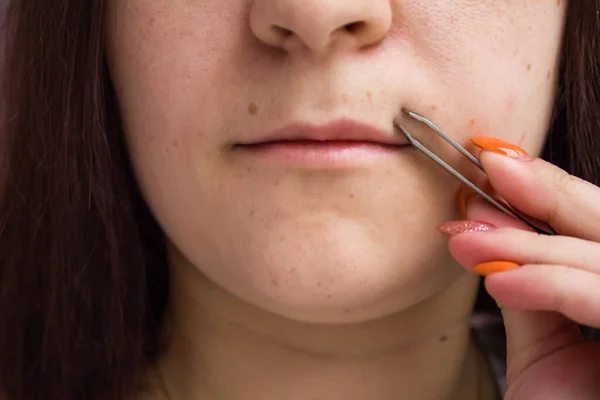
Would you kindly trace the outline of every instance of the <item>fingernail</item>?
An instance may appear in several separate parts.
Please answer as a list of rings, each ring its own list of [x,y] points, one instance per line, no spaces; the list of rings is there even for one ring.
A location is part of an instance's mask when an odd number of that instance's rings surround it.
[[[473,273],[483,276],[487,276],[496,273],[509,271],[518,268],[519,264],[513,262],[503,261],[495,261],[489,262],[479,264],[475,266],[472,270]]]
[[[495,138],[481,136],[477,136],[470,139],[473,144],[483,150],[492,152],[496,153],[516,159],[526,160],[530,159],[526,151],[520,147],[508,142]]]
[[[457,196],[457,200],[459,212],[460,216],[462,220],[468,220],[467,210],[467,206],[470,200],[477,195],[475,191],[463,184],[459,189]],[[491,197],[496,197],[495,192],[488,180],[486,183],[480,187],[483,191]]]
[[[495,229],[496,227],[492,224],[484,222],[478,221],[470,221],[464,220],[462,221],[450,221],[445,223],[438,226],[438,230],[443,233],[450,235],[456,235],[464,233],[483,232],[487,232]]]
[[[459,190],[457,195],[458,207],[461,219],[466,220],[467,218],[467,211],[466,207],[469,200],[475,196],[475,192],[466,186],[462,185]]]

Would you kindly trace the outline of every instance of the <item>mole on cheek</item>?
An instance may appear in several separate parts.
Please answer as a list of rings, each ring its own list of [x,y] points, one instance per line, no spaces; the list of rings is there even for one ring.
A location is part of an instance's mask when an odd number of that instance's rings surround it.
[[[248,113],[251,115],[256,115],[258,112],[258,106],[254,103],[250,103],[248,106]]]

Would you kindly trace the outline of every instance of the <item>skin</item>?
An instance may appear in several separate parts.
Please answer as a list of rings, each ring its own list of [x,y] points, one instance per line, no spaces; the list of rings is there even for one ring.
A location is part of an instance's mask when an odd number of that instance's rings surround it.
[[[549,223],[559,234],[555,236],[538,235],[522,223],[497,212],[478,199],[470,201],[467,208],[468,219],[487,221],[497,228],[484,234],[463,234],[453,237],[450,242],[450,251],[467,270],[482,262],[494,260],[509,260],[520,265],[518,269],[491,275],[486,280],[486,287],[502,309],[507,333],[508,367],[507,376],[509,387],[505,400],[572,399],[592,400],[600,397],[600,341],[583,341],[577,323],[600,330],[600,269],[597,261],[600,257],[600,230],[597,223],[600,219],[600,188],[570,175],[540,159],[517,161],[485,151],[480,157],[492,184],[503,198],[529,215]]]
[[[263,160],[231,147],[292,123],[324,124],[347,116],[393,134],[393,121],[407,127],[435,152],[476,181],[482,177],[443,142],[399,111],[403,106],[431,118],[464,145],[471,136],[484,134],[517,143],[533,155],[540,153],[552,108],[566,1],[525,1],[265,0],[109,0],[107,53],[132,159],[140,187],[153,212],[169,237],[173,289],[166,334],[171,345],[152,377],[148,397],[178,399],[247,399],[250,392],[258,399],[398,399],[484,399],[495,398],[488,372],[469,338],[469,317],[478,279],[464,271],[449,253],[445,238],[435,229],[438,224],[458,216],[455,196],[460,184],[412,149],[401,150],[393,157],[381,157],[344,168],[302,168]],[[278,25],[293,33],[285,40],[271,33],[270,26]],[[361,20],[363,29],[348,31],[339,28]]]

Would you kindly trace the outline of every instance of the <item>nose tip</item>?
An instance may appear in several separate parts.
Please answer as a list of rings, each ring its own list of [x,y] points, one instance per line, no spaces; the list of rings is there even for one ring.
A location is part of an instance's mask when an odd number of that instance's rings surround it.
[[[344,45],[348,47],[363,48],[377,43],[385,38],[390,29],[392,17],[392,12],[389,0],[255,0],[252,6],[250,17],[251,28],[257,38],[267,45],[282,48],[290,52],[300,48],[306,48],[315,53],[323,52],[333,47]]]

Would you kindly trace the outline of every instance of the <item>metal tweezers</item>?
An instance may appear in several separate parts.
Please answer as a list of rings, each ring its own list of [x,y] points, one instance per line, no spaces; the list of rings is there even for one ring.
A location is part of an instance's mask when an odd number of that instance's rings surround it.
[[[403,126],[396,125],[412,145],[464,184],[474,191],[489,203],[506,214],[522,221],[538,233],[548,235],[556,235],[557,233],[550,225],[542,221],[533,218],[521,212],[514,207],[507,203],[496,200],[466,178],[444,161],[424,146],[417,140]],[[484,173],[485,172],[479,160],[429,120],[413,112],[406,110],[402,110],[414,119],[423,123],[468,159]]]

